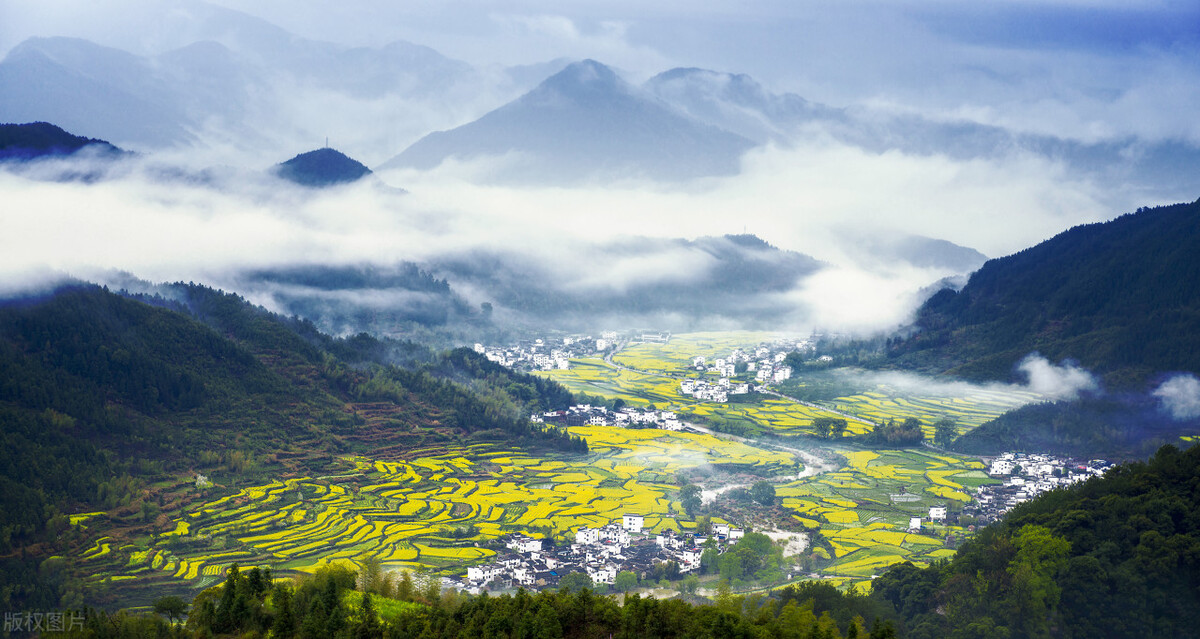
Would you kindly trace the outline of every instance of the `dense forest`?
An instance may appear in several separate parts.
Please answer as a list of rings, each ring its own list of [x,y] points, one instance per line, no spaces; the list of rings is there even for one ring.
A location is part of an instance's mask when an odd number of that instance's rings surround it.
[[[951,374],[970,379],[1004,380],[1015,376],[1015,364],[1035,350],[1051,360],[1073,359],[1102,376],[1108,388],[1138,390],[1156,371],[1200,371],[1200,334],[1195,329],[1200,316],[1200,222],[1200,201],[1194,203],[1143,209],[1108,222],[1075,227],[1033,247],[1003,258],[990,260],[972,276],[962,291],[941,290],[919,309],[914,336],[893,341],[888,350],[890,365]]]
[[[418,445],[431,446],[487,441],[570,454],[588,450],[583,439],[528,421],[530,412],[562,408],[574,402],[570,393],[553,382],[503,369],[470,351],[435,352],[409,343],[382,341],[366,336],[338,340],[321,334],[307,321],[280,318],[231,295],[194,285],[171,286],[172,297],[132,299],[91,285],[68,284],[42,296],[9,301],[0,306],[0,509],[0,605],[50,606],[83,601],[64,567],[43,562],[77,536],[63,513],[109,510],[125,525],[149,525],[158,516],[160,503],[151,486],[166,479],[202,472],[219,484],[229,478],[291,471],[318,472],[346,453],[366,452],[383,459]]]

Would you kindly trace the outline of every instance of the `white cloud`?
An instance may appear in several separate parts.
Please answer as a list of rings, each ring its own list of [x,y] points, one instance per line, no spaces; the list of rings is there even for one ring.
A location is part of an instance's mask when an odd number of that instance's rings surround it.
[[[1099,389],[1098,383],[1091,373],[1073,364],[1066,362],[1055,365],[1035,352],[1023,358],[1017,368],[1028,376],[1028,387],[1034,392],[1057,399],[1070,400],[1077,398],[1081,392]]]
[[[1200,379],[1191,374],[1180,374],[1172,377],[1160,385],[1152,394],[1161,400],[1163,409],[1168,412],[1177,420],[1192,419],[1200,417]]]

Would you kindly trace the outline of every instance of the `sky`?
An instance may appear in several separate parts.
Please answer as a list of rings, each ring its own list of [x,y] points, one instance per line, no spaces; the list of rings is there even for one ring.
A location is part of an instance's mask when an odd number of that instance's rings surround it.
[[[846,245],[857,228],[944,238],[997,257],[1024,248],[1076,224],[1103,220],[1170,199],[1074,172],[1052,159],[1018,151],[981,159],[866,151],[815,135],[789,148],[763,147],[744,156],[740,175],[675,186],[633,183],[569,188],[492,186],[472,179],[480,167],[456,166],[432,176],[391,171],[383,179],[412,193],[401,201],[361,188],[331,199],[276,191],[251,177],[223,189],[159,184],[143,170],[98,185],[62,184],[0,174],[7,228],[21,230],[0,240],[0,272],[121,268],[151,278],[181,278],[250,264],[431,258],[441,251],[522,243],[534,252],[560,237],[605,242],[633,230],[662,238],[749,231],[782,248],[806,252],[834,266],[794,291],[796,303],[820,306],[819,320],[864,330],[899,325],[913,311],[915,291],[946,273],[856,263]],[[374,48],[395,40],[413,41],[483,69],[589,57],[619,69],[635,82],[679,65],[750,74],[773,92],[791,92],[827,105],[975,122],[1078,141],[1200,142],[1200,5],[1193,1],[1021,0],[884,0],[705,2],[415,0],[411,1],[212,0],[216,4],[261,18],[303,38]],[[188,43],[188,3],[153,0],[0,0],[0,53],[33,36],[75,36],[142,55],[157,55]],[[345,112],[339,139],[403,140],[477,116],[497,95],[464,97],[459,109],[431,109],[318,94],[308,90],[286,107],[312,120],[329,111]],[[674,277],[659,259],[612,268],[631,277]],[[274,147],[260,158],[219,157],[219,162],[260,169],[283,152]],[[361,127],[386,117],[414,128],[402,134]],[[366,147],[342,149],[369,162],[387,158]],[[565,258],[548,251],[539,254],[548,262]]]

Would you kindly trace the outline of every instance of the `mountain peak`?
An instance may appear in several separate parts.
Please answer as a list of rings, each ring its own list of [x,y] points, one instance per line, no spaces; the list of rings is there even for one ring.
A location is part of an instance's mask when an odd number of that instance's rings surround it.
[[[591,59],[587,59],[569,65],[544,81],[532,92],[536,94],[550,92],[578,97],[589,97],[619,91],[627,92],[629,85],[616,74],[610,67]]]
[[[354,182],[371,173],[365,165],[332,148],[326,147],[297,155],[276,167],[276,172],[280,177],[305,186],[322,187]]]

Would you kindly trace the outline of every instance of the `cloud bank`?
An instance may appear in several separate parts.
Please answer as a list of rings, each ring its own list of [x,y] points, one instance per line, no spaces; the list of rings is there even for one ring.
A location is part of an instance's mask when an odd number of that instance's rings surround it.
[[[1160,385],[1152,394],[1160,400],[1162,408],[1178,421],[1200,417],[1200,379],[1191,374],[1179,374],[1170,378]]]

